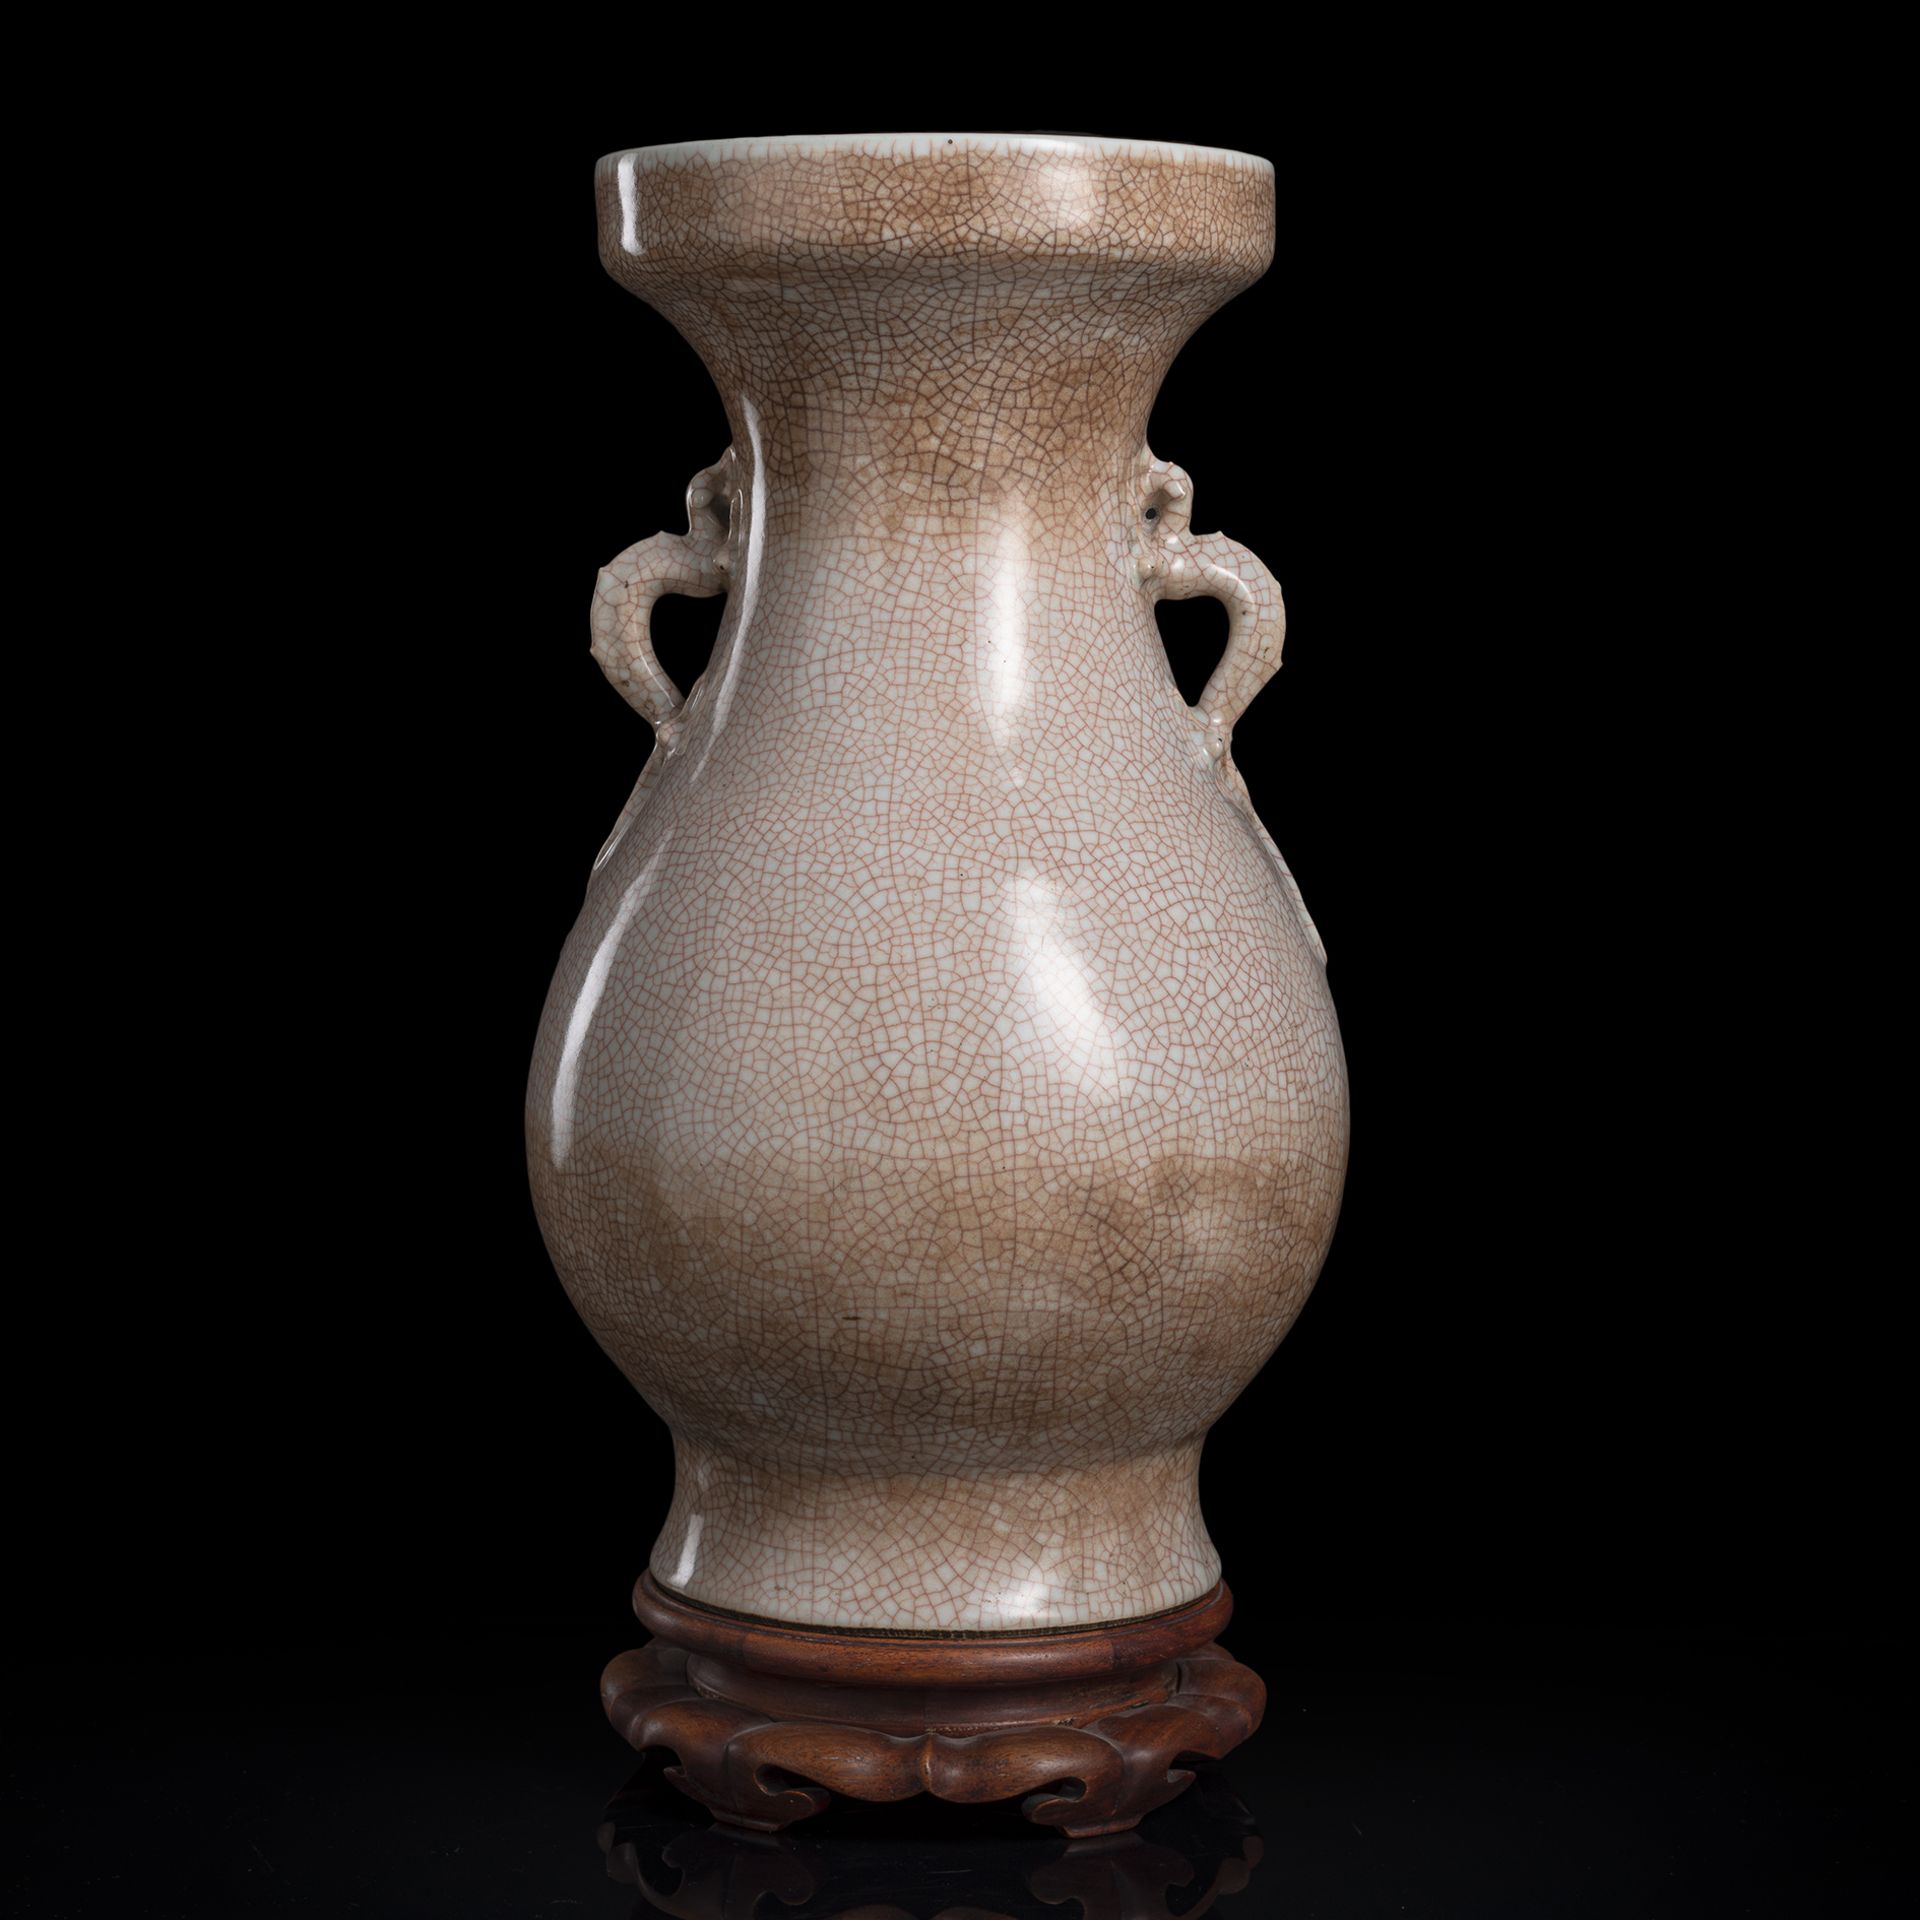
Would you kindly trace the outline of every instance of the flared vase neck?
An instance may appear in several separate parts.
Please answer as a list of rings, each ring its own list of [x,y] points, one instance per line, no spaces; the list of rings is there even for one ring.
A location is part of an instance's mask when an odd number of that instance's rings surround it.
[[[1247,156],[1152,145],[961,136],[873,136],[640,150],[603,159],[597,177],[602,258],[613,277],[661,311],[699,352],[727,403],[737,449],[773,496],[814,493],[829,516],[839,495],[870,501],[879,521],[996,512],[999,500],[1108,485],[1138,454],[1155,394],[1178,349],[1204,319],[1265,270],[1272,248],[1273,173]]]

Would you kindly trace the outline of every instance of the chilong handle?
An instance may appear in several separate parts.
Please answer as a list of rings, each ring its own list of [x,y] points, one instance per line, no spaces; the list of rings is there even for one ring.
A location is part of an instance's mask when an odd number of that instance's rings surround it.
[[[688,529],[685,534],[658,533],[627,548],[601,571],[596,584],[592,613],[592,652],[610,681],[634,709],[647,718],[663,748],[670,750],[685,700],[654,654],[650,637],[650,616],[656,602],[670,592],[704,598],[728,590],[734,521],[733,456],[731,448],[718,463],[696,476],[687,491]]]
[[[1147,453],[1144,457],[1140,538],[1135,569],[1150,598],[1215,597],[1225,604],[1230,625],[1226,648],[1192,712],[1206,733],[1210,758],[1224,758],[1234,725],[1280,666],[1287,622],[1280,585],[1256,554],[1223,534],[1193,535],[1189,530],[1193,486],[1184,471]]]
[[[1326,952],[1289,867],[1261,821],[1229,752],[1233,727],[1280,666],[1287,622],[1280,585],[1261,560],[1247,548],[1222,534],[1191,534],[1192,484],[1185,472],[1142,449],[1140,471],[1140,521],[1135,547],[1135,573],[1150,599],[1214,597],[1225,603],[1230,627],[1226,649],[1190,715],[1198,740],[1277,869],[1311,949],[1324,967]]]

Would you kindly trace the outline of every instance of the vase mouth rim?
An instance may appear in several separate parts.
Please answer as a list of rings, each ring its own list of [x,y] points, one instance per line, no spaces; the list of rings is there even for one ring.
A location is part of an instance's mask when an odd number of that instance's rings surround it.
[[[1271,176],[1275,170],[1269,159],[1237,150],[1175,142],[1060,133],[927,132],[810,134],[721,138],[621,149],[602,155],[597,167],[604,172],[624,165],[638,172],[702,162],[712,164],[839,156],[901,160],[930,159],[948,150],[1007,157],[1046,157],[1106,164],[1134,160],[1163,165],[1232,166]]]

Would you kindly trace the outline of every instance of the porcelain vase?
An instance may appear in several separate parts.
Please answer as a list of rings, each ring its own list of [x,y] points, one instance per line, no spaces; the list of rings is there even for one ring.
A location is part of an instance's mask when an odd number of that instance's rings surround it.
[[[663,1638],[608,1676],[609,1711],[725,1818],[772,1827],[839,1790],[870,1799],[941,1790],[939,1756],[988,1733],[1003,1758],[1052,1729],[1112,1745],[1116,1716],[1195,1713],[1191,1670],[1216,1658],[1245,1678],[1216,1748],[1258,1720],[1257,1682],[1211,1644],[1227,1600],[1197,1494],[1203,1437],[1287,1332],[1328,1252],[1348,1151],[1346,1074],[1320,937],[1232,762],[1233,725],[1280,664],[1284,606],[1269,570],[1233,538],[1195,531],[1193,482],[1145,443],[1155,393],[1183,341],[1271,260],[1273,169],[1243,154],[1141,142],[919,134],[717,142],[610,154],[596,174],[602,262],[691,342],[724,398],[732,443],[689,486],[687,530],[645,537],[605,565],[592,600],[593,653],[655,737],[631,798],[599,852],[540,1025],[526,1107],[533,1194],[552,1259],[593,1335],[673,1432],[677,1477],[636,1604]],[[1226,651],[1196,706],[1181,698],[1158,638],[1155,600],[1199,594],[1227,607]],[[950,1799],[1028,1793],[1030,1815],[1084,1833],[1139,1818],[1137,1780],[1111,1806],[1018,1768],[947,1782]],[[650,650],[649,611],[671,593],[727,596],[712,661],[683,698]],[[631,460],[672,459],[647,433],[644,367],[609,398]],[[832,1723],[867,1756],[832,1779],[816,1729]],[[666,1736],[711,1708],[727,1725]],[[1139,1763],[1164,1787],[1171,1753]]]

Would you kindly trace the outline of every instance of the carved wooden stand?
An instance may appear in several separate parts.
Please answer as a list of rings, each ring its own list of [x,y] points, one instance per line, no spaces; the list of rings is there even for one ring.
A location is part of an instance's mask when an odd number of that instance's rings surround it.
[[[1220,1759],[1258,1728],[1266,1698],[1262,1681],[1212,1641],[1232,1613],[1225,1584],[1185,1608],[1124,1625],[1026,1635],[906,1636],[781,1627],[700,1607],[666,1593],[644,1574],[635,1589],[635,1612],[659,1638],[610,1662],[602,1680],[602,1699],[612,1724],[637,1750],[668,1748],[679,1762],[666,1777],[726,1823],[772,1832],[824,1809],[832,1791],[862,1801],[899,1801],[925,1793],[950,1802],[981,1803],[1021,1797],[1026,1818],[1076,1838],[1124,1831],[1187,1787],[1193,1774],[1175,1764],[1183,1754]]]

